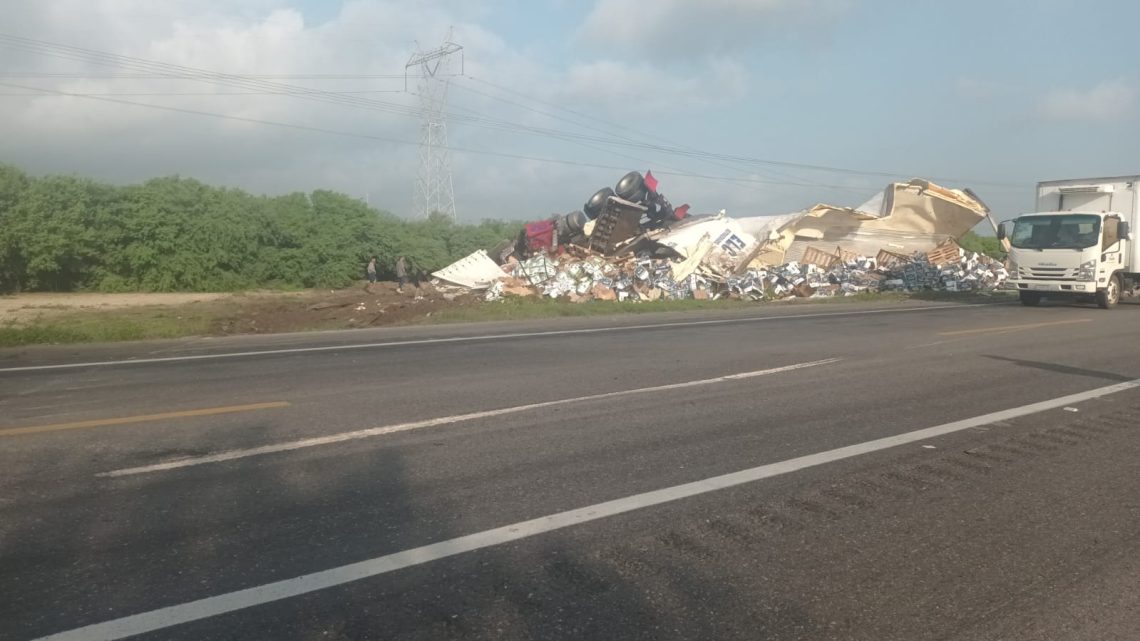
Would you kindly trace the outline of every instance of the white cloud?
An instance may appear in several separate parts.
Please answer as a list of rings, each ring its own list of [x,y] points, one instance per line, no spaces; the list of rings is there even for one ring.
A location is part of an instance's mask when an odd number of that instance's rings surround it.
[[[1136,85],[1123,79],[1103,82],[1089,89],[1071,89],[1055,90],[1045,96],[1040,105],[1040,111],[1045,117],[1060,120],[1072,120],[1090,122],[1103,122],[1119,120],[1133,114],[1136,108],[1138,93]]]
[[[960,76],[953,81],[954,90],[958,97],[971,101],[982,102],[991,101],[1008,92],[1009,88],[1008,83],[1001,83],[984,78]]]
[[[369,193],[374,204],[408,214],[417,154],[415,145],[394,144],[368,137],[409,141],[418,140],[419,119],[405,111],[419,109],[416,96],[403,93],[403,78],[341,80],[291,79],[265,81],[330,91],[373,92],[347,94],[365,105],[349,106],[265,93],[270,87],[137,76],[156,69],[146,60],[232,74],[345,74],[400,75],[417,39],[426,47],[434,47],[452,24],[469,53],[480,59],[475,69],[508,65],[512,55],[500,37],[456,14],[412,0],[350,0],[331,18],[318,25],[306,24],[302,14],[286,0],[247,0],[242,3],[190,0],[157,3],[141,0],[62,0],[58,2],[21,4],[9,14],[6,30],[30,38],[137,58],[141,63],[114,66],[98,65],[91,56],[57,56],[0,46],[4,71],[78,74],[80,78],[53,76],[0,78],[0,82],[69,93],[102,94],[102,100],[54,95],[0,95],[0,138],[5,141],[2,161],[18,164],[38,173],[76,173],[116,182],[140,181],[158,175],[178,174],[269,193],[332,187],[359,196]],[[362,134],[367,137],[338,136],[128,105],[113,100]],[[34,93],[22,88],[0,87],[4,94]]]
[[[667,58],[687,58],[695,55],[718,54],[738,51],[752,47],[794,24],[813,28],[826,23],[848,6],[846,0],[599,0],[578,31],[579,38],[604,50],[625,51]]]
[[[589,97],[592,105],[612,114],[641,114],[705,108],[715,104],[736,100],[745,94],[748,86],[748,73],[744,66],[733,61],[714,61],[690,74],[670,73],[650,64],[605,60],[572,65],[556,90],[565,99]]]
[[[338,80],[292,79],[265,81],[331,91],[393,91],[345,94],[368,103],[361,108],[279,95],[251,95],[251,86],[137,76],[151,61],[234,74],[401,74],[417,39],[424,48],[434,47],[452,24],[465,49],[466,73],[524,91],[525,95],[622,122],[627,115],[648,113],[653,120],[735,100],[746,93],[750,77],[744,65],[711,56],[689,63],[670,65],[606,60],[542,65],[479,21],[486,17],[470,3],[411,0],[347,0],[332,16],[310,25],[294,0],[167,0],[60,0],[19,4],[6,14],[5,32],[140,59],[139,66],[101,66],[86,56],[64,58],[0,47],[4,71],[76,73],[82,77],[0,78],[4,82],[64,92],[109,94],[111,99],[361,134],[365,137],[337,136],[75,97],[0,95],[0,162],[10,162],[38,173],[74,173],[112,182],[133,182],[172,173],[270,194],[328,187],[361,197],[368,193],[374,205],[409,214],[417,147],[380,140],[418,141],[419,119],[392,112],[419,108],[416,96],[403,93],[403,78]],[[460,217],[526,217],[576,209],[594,190],[619,178],[621,171],[455,153],[453,159]],[[641,164],[561,141],[482,128],[455,118],[448,129],[454,146],[606,165]],[[456,89],[448,110],[560,130],[574,129],[574,125]],[[550,108],[462,79],[458,83],[553,112]],[[519,185],[537,182],[552,186],[520,197]],[[653,122],[639,123],[635,128],[653,131]],[[21,93],[23,89],[0,87],[2,93]]]

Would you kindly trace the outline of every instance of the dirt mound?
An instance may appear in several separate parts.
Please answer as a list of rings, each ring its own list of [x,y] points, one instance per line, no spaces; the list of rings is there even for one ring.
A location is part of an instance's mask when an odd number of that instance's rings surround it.
[[[336,329],[409,324],[420,321],[442,310],[478,304],[478,299],[470,295],[456,296],[438,291],[426,284],[419,288],[407,287],[402,293],[397,291],[394,283],[379,283],[369,288],[309,291],[298,297],[266,298],[255,298],[233,307],[230,313],[220,315],[214,323],[211,333],[224,334],[272,333],[317,329]]]

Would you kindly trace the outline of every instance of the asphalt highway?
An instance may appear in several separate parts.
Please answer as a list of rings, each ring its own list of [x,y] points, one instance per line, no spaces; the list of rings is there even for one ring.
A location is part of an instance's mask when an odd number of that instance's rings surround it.
[[[1140,304],[1105,311],[1088,307],[899,303],[880,305],[778,305],[728,313],[655,315],[0,351],[0,639],[425,639],[1134,640],[1140,627],[1140,467]]]

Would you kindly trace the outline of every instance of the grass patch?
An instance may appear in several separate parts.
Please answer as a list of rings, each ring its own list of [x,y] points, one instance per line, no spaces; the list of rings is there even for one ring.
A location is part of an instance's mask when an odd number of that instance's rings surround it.
[[[584,303],[572,303],[567,301],[534,296],[536,297],[507,297],[499,302],[442,310],[420,321],[433,324],[503,320],[526,320],[548,318],[597,316],[629,313],[636,314],[717,309],[735,309],[747,307],[755,307],[758,303],[747,301],[675,300],[648,302],[591,301]]]
[[[151,339],[174,338],[207,334],[211,326],[211,316],[200,313],[191,313],[175,308],[138,308],[127,310],[112,310],[92,312],[78,312],[51,316],[50,319],[41,318],[25,323],[0,325],[0,347],[10,347],[40,344],[57,344],[130,341]]]

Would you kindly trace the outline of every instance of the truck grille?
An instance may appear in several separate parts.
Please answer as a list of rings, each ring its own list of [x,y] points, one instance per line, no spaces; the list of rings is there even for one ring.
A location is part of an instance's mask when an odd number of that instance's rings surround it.
[[[1042,280],[1076,280],[1078,273],[1078,269],[1043,267],[1020,267],[1018,271],[1018,278]]]

